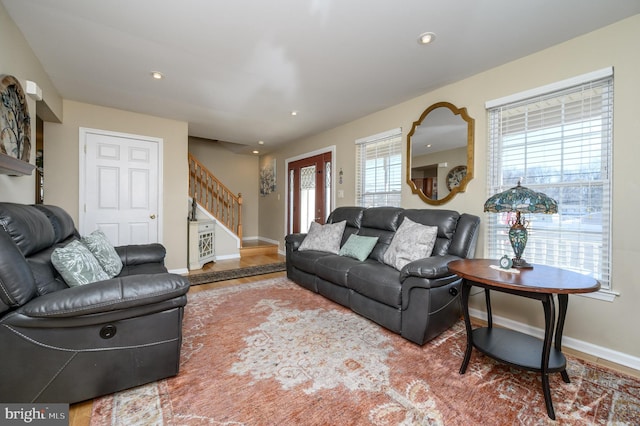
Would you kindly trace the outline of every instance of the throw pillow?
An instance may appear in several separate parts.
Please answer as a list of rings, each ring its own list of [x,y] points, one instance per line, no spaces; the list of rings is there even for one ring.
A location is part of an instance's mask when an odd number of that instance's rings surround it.
[[[339,255],[351,257],[362,261],[366,260],[378,241],[378,237],[362,236],[354,234],[349,236],[347,241],[339,251]]]
[[[67,284],[71,287],[109,279],[107,273],[103,270],[98,261],[84,244],[76,240],[63,247],[56,248],[51,255],[51,262]]]
[[[407,264],[415,260],[431,256],[436,239],[438,230],[438,226],[428,226],[417,223],[405,217],[395,234],[387,250],[383,256],[383,262],[399,270],[400,270]]]
[[[299,251],[314,250],[338,254],[340,249],[342,238],[346,224],[346,220],[337,223],[321,225],[316,222],[311,223],[309,231],[298,249]]]
[[[112,278],[118,275],[122,269],[123,265],[120,257],[111,243],[103,232],[98,229],[81,239],[82,243],[85,244],[98,261],[106,273]]]

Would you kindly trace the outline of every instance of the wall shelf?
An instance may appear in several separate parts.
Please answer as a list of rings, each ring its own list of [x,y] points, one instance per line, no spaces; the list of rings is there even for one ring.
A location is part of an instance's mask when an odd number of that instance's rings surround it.
[[[0,174],[4,174],[8,175],[17,176],[31,175],[34,169],[35,169],[35,165],[31,164],[19,159],[10,156],[5,154],[0,153]]]

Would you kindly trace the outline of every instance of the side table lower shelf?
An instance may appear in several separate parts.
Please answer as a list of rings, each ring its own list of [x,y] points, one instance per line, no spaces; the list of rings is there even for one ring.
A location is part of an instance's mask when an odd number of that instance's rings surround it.
[[[484,328],[473,329],[472,335],[473,346],[481,352],[492,358],[509,365],[530,371],[541,372],[541,362],[543,350],[543,341],[535,337],[512,330],[500,328]],[[564,355],[553,346],[550,351],[548,370],[549,373],[556,372],[563,372],[566,367],[566,359]]]

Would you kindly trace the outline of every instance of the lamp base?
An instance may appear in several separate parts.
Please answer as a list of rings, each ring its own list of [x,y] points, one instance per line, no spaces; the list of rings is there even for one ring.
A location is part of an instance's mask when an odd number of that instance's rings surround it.
[[[533,265],[530,264],[523,259],[522,258],[518,259],[513,257],[512,262],[512,268],[521,269],[533,269]]]

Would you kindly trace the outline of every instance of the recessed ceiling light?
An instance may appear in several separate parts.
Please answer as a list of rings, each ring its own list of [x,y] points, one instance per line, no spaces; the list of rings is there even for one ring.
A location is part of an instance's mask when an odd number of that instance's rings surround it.
[[[436,37],[435,33],[431,32],[423,32],[418,38],[418,43],[420,44],[424,44],[424,45],[432,43],[435,39]]]
[[[297,116],[298,112],[296,111],[291,111],[291,116]]]
[[[263,140],[259,140],[258,143],[260,145],[264,145],[265,142]]]
[[[154,79],[160,80],[164,78],[164,74],[158,71],[153,71],[152,70],[151,75]]]
[[[253,150],[252,153],[255,154],[259,154],[259,151],[257,150]]]

